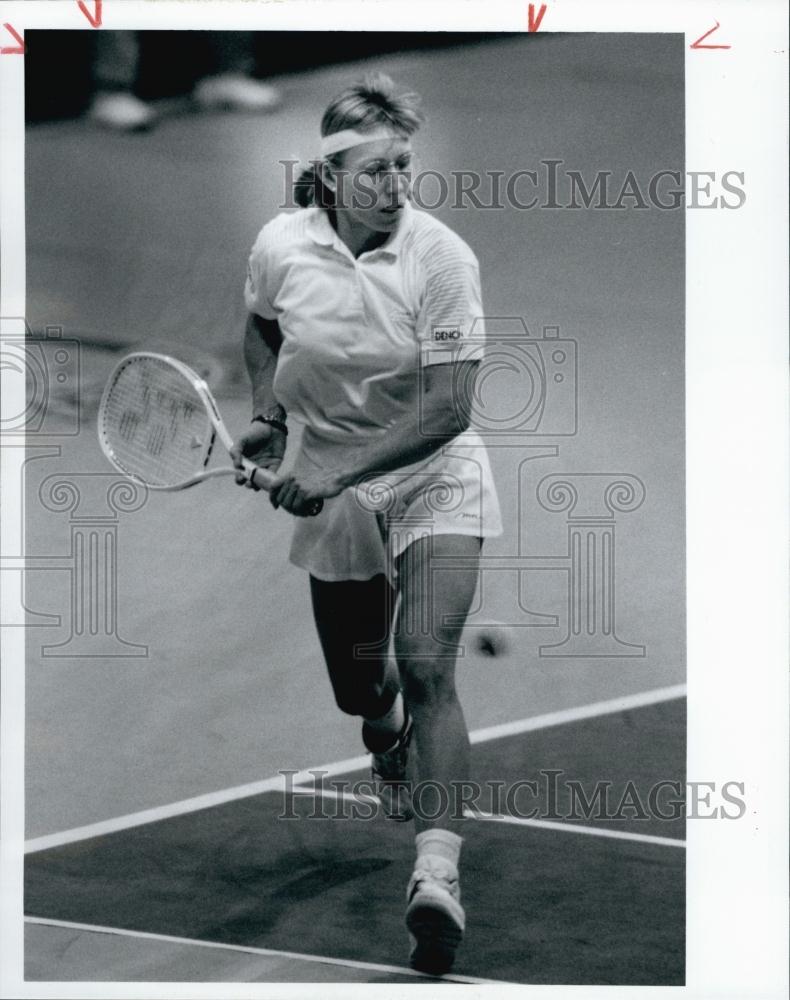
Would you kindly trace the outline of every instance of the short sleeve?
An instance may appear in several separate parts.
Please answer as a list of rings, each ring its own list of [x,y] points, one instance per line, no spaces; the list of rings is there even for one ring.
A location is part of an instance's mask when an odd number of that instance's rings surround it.
[[[421,344],[421,362],[423,366],[448,362],[480,360],[483,356],[485,336],[479,269],[475,256],[467,246],[459,241],[436,248],[424,265],[426,271],[423,297],[418,316],[417,334]]]
[[[248,311],[266,319],[272,320],[277,318],[277,313],[274,307],[273,276],[270,255],[268,227],[263,227],[253,246],[249,257],[244,292],[245,303]]]

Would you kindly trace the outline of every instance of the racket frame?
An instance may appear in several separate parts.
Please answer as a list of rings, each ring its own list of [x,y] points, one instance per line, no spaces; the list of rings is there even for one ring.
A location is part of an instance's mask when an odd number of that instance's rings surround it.
[[[171,492],[187,488],[212,477],[237,473],[238,469],[226,467],[209,470],[205,468],[186,480],[176,484],[151,484],[123,467],[116,459],[105,432],[107,404],[119,373],[136,359],[151,359],[168,365],[174,369],[190,383],[203,404],[207,416],[212,426],[212,435],[203,458],[204,467],[210,459],[217,436],[229,454],[233,446],[233,440],[223,420],[215,399],[205,380],[186,364],[171,356],[155,352],[139,351],[125,355],[112,371],[101,397],[98,414],[98,436],[101,449],[112,465],[121,473],[153,490]],[[268,490],[276,478],[273,474],[243,457],[242,464],[248,479],[257,487]]]

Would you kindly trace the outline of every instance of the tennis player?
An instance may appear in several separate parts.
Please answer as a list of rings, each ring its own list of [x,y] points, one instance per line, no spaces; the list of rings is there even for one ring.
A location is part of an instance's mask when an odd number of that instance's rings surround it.
[[[245,294],[249,315],[245,336],[245,356],[253,387],[253,420],[233,452],[237,468],[243,456],[276,471],[285,453],[288,416],[305,425],[291,472],[277,475],[270,502],[297,517],[290,559],[309,573],[314,617],[338,708],[362,719],[362,740],[371,754],[378,793],[390,817],[416,820],[416,865],[408,886],[406,923],[412,937],[412,966],[436,974],[449,970],[466,924],[457,877],[463,830],[457,784],[468,779],[469,738],[454,679],[457,644],[474,595],[482,538],[501,533],[499,508],[484,446],[469,424],[474,376],[481,356],[482,312],[478,262],[468,245],[447,226],[410,204],[412,137],[424,119],[415,94],[398,95],[390,78],[376,73],[333,98],[322,118],[320,156],[295,184],[298,211],[279,215],[262,228],[251,252]],[[305,516],[318,498],[325,502],[318,517]],[[387,657],[392,634],[396,663]]]

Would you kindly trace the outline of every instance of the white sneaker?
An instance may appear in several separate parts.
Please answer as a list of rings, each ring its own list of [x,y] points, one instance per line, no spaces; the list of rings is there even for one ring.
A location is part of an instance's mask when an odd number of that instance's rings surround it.
[[[280,92],[270,85],[240,73],[227,73],[204,78],[198,83],[193,92],[193,97],[200,106],[206,109],[219,108],[254,111],[268,111],[280,104]]]
[[[134,131],[146,129],[152,126],[156,119],[156,114],[150,106],[128,91],[102,91],[95,95],[88,112],[90,119],[103,126],[121,131]]]
[[[411,936],[412,946],[410,961],[412,968],[434,975],[446,974],[451,968],[465,929],[465,914],[460,902],[460,888],[457,867],[442,858],[431,855],[424,855],[418,860],[407,890],[406,924]]]

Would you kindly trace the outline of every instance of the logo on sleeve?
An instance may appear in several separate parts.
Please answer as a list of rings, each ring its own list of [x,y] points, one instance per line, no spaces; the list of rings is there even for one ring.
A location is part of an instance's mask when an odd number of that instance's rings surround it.
[[[461,339],[463,335],[461,326],[433,326],[433,342],[452,341]]]

